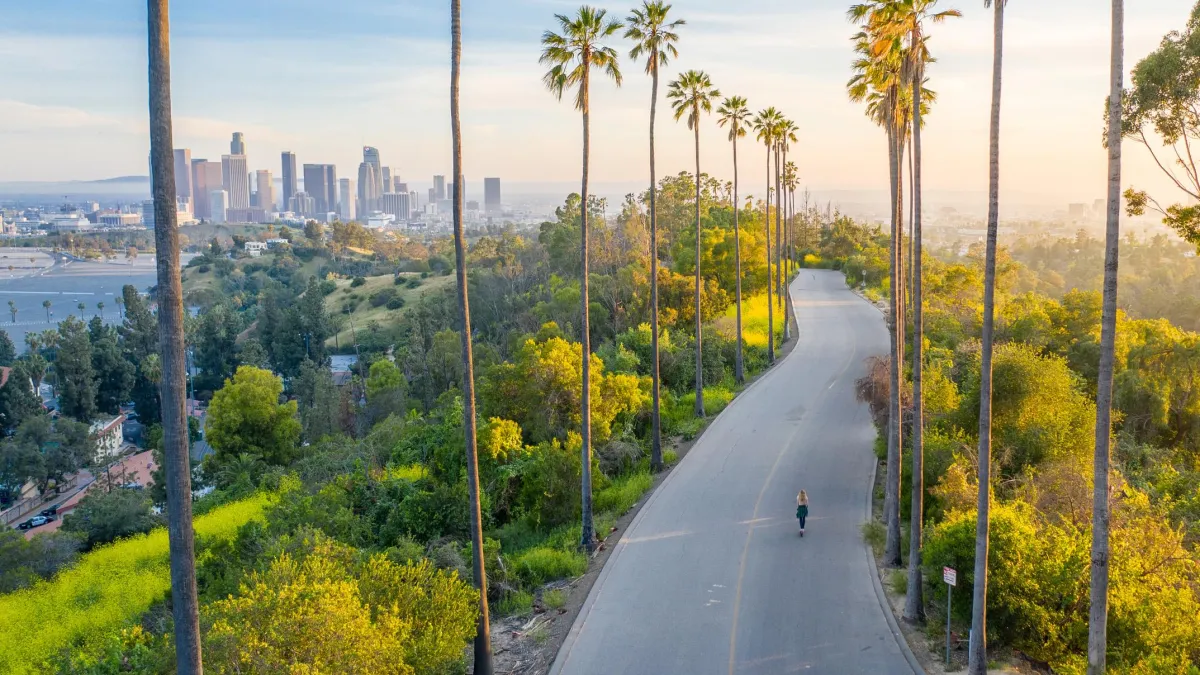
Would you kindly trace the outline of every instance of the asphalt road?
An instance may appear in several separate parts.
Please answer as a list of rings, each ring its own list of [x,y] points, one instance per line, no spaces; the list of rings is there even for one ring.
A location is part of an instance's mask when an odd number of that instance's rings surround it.
[[[868,515],[874,432],[867,409],[855,401],[854,383],[865,371],[864,359],[887,352],[886,329],[880,312],[847,289],[839,272],[804,270],[791,286],[800,329],[796,347],[786,359],[737,399],[712,425],[631,523],[598,579],[550,671],[554,675],[791,673],[913,675],[876,596],[860,528]],[[803,487],[810,497],[810,516],[802,539],[794,516],[796,493]]]

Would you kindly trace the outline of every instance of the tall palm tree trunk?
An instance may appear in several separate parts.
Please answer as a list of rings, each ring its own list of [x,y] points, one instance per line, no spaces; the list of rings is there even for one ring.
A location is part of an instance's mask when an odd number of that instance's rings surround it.
[[[663,459],[661,435],[661,392],[658,311],[659,300],[658,293],[658,250],[656,208],[657,177],[655,163],[655,135],[657,94],[659,81],[658,60],[658,53],[651,53],[650,58],[653,65],[652,80],[652,99],[650,117],[650,168],[651,176],[650,199],[650,272],[652,351],[652,418],[651,463],[652,470],[656,472],[663,468]]]
[[[589,102],[589,82],[590,60],[585,53],[583,60],[583,76],[581,87],[583,130],[582,206],[581,213],[581,303],[582,381],[581,404],[581,499],[582,510],[581,545],[590,554],[596,546],[592,509],[591,471],[590,350],[589,291],[589,267],[588,186],[590,151]]]
[[[701,302],[701,200],[700,147],[699,124],[700,116],[699,105],[693,111],[694,118],[696,178],[695,185],[696,244],[695,253],[696,258],[695,283],[695,401],[695,415],[702,418],[705,414],[703,399],[702,321]]]
[[[192,496],[185,402],[185,360],[183,303],[176,210],[170,74],[169,13],[168,0],[148,0],[148,28],[149,102],[152,172],[155,219],[155,235],[162,374],[160,392],[167,499],[172,611],[175,631],[176,670],[181,675],[201,675],[203,671],[201,653],[192,517]]]
[[[493,671],[486,573],[479,486],[476,418],[471,327],[466,266],[466,251],[463,228],[463,194],[462,145],[460,103],[460,81],[462,50],[461,0],[451,0],[452,35],[451,111],[454,175],[453,210],[455,255],[463,370],[464,426],[470,508],[473,567],[473,579],[479,594],[479,611],[476,636],[474,642],[474,674],[479,675],[491,675]]]
[[[782,245],[782,152],[781,143],[776,147],[775,156],[775,228],[776,238],[775,242],[776,284],[776,292],[781,311],[781,320],[783,324],[783,337],[785,341],[789,338],[788,315],[783,292],[782,261],[781,249]]]
[[[764,216],[766,237],[765,242],[767,264],[766,269],[767,276],[768,344],[768,363],[772,365],[775,361],[773,307],[774,302],[772,290],[771,261],[772,263],[770,210],[771,198],[771,161],[772,145],[767,143],[767,187],[764,202]]]
[[[736,333],[735,368],[735,380],[739,385],[745,382],[744,368],[742,320],[742,278],[740,250],[739,197],[737,147],[737,128],[735,125],[733,139],[733,191],[734,228],[735,234],[735,277]]]
[[[923,78],[919,69],[913,85],[913,138],[911,147],[912,221],[911,245],[913,252],[912,262],[914,335],[913,340],[913,414],[911,447],[912,459],[912,474],[908,581],[904,617],[912,623],[922,622],[925,617],[922,593],[921,554],[923,527],[923,356],[922,260],[921,187],[921,87]],[[914,35],[913,44],[919,43],[918,37]]]
[[[899,197],[900,185],[900,166],[902,161],[901,134],[898,129],[891,129],[888,134],[890,147],[889,151],[892,207],[891,222],[891,268],[889,301],[891,326],[890,391],[889,435],[884,506],[886,533],[884,563],[889,566],[898,567],[901,563],[900,505],[901,473],[902,410],[900,391],[902,383],[902,347],[904,318],[902,289],[903,283],[903,273],[900,263],[902,259],[902,208]]]
[[[996,267],[998,228],[1000,159],[999,146],[1002,76],[1004,8],[1007,0],[994,0],[994,46],[993,83],[990,128],[989,191],[989,207],[985,264],[984,306],[982,330],[981,376],[978,463],[978,496],[971,635],[969,647],[968,675],[986,675],[987,665],[986,636],[986,615],[990,517],[990,487],[993,341],[994,329]]]
[[[784,341],[791,340],[790,321],[790,304],[786,286],[787,278],[784,270],[787,266],[786,257],[786,238],[784,234],[786,226],[784,215],[786,211],[787,200],[781,175],[777,174],[778,183],[777,204],[777,275],[779,279],[779,291],[783,312],[782,318],[784,323]],[[782,166],[786,169],[787,145],[785,141],[782,150]]]
[[[1123,0],[1112,0],[1112,32],[1108,129],[1109,173],[1105,268],[1103,295],[1101,350],[1099,365],[1094,460],[1093,525],[1091,548],[1090,603],[1088,653],[1088,675],[1102,675],[1106,672],[1108,584],[1109,580],[1109,506],[1108,502],[1111,425],[1119,259],[1122,152],[1122,120],[1124,21]]]

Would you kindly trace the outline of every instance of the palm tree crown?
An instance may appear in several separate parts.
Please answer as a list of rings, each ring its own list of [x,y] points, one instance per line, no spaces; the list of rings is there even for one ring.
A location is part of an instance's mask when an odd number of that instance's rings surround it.
[[[693,130],[697,127],[701,113],[712,113],[713,101],[721,96],[720,92],[714,88],[708,75],[704,71],[690,70],[681,75],[669,85],[667,96],[671,102],[676,120],[680,120],[686,115],[688,128]]]
[[[717,112],[719,126],[724,127],[729,126],[728,140],[733,141],[746,136],[746,128],[750,119],[750,115],[746,98],[739,96],[730,96],[723,101]]]
[[[672,5],[665,3],[661,0],[646,0],[641,8],[635,8],[626,20],[626,31],[624,37],[635,42],[629,53],[630,58],[636,60],[646,57],[646,74],[652,74],[659,68],[668,64],[669,60],[678,57],[676,45],[679,39],[676,30],[687,23],[683,19],[667,22]]]
[[[604,70],[619,86],[623,80],[618,65],[618,55],[615,49],[600,44],[600,40],[612,36],[621,28],[621,23],[615,20],[606,20],[606,10],[585,6],[581,6],[575,19],[561,14],[556,15],[561,32],[546,31],[542,36],[543,52],[538,62],[551,67],[542,80],[548,88],[560,101],[566,89],[573,88],[577,90],[575,106],[579,110],[585,110],[587,102],[588,88],[583,85],[590,76],[589,70],[593,67]]]

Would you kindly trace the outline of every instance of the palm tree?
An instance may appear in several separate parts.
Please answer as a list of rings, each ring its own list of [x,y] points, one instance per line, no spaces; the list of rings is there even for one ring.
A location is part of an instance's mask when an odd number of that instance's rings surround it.
[[[18,311],[14,300],[9,300],[8,303],[9,309],[12,319],[12,323],[16,323]]]
[[[992,375],[999,198],[999,144],[1002,78],[1004,9],[1008,0],[984,0],[985,7],[994,7],[994,43],[992,95],[990,127],[989,200],[985,262],[984,301],[983,307],[978,461],[978,497],[971,633],[968,668],[969,675],[987,675],[986,636],[987,566],[989,547],[989,529],[992,399]]]
[[[689,70],[669,85],[667,97],[672,103],[676,121],[686,116],[688,128],[694,131],[696,172],[695,177],[696,254],[695,287],[695,411],[696,417],[703,417],[705,413],[703,401],[702,326],[701,297],[701,185],[699,124],[703,113],[711,113],[713,101],[720,98],[720,92],[714,88],[708,75],[704,71]]]
[[[124,316],[124,301],[123,296],[119,295],[115,298],[115,302],[118,308],[119,315],[123,320]]]
[[[86,307],[85,303],[81,302],[80,301],[77,305],[77,309],[79,310],[81,314],[81,318],[84,318],[84,312],[86,308]]]
[[[589,553],[595,549],[596,543],[592,514],[591,475],[590,354],[588,276],[589,272],[588,227],[589,204],[588,197],[588,177],[590,154],[590,127],[589,86],[592,68],[602,71],[619,86],[622,80],[616,50],[600,43],[621,29],[619,21],[605,19],[607,11],[584,5],[580,7],[574,19],[560,14],[556,15],[561,33],[546,31],[542,38],[543,50],[539,62],[550,67],[543,79],[545,85],[560,101],[567,88],[576,88],[575,108],[583,114],[583,155],[581,209],[581,247],[582,383],[581,403],[582,545]]]
[[[176,669],[180,675],[199,675],[202,671],[192,516],[188,431],[184,400],[186,395],[183,309],[179,255],[179,238],[176,220],[170,77],[168,0],[148,0],[149,90],[152,188],[156,224],[155,239],[158,276],[157,281],[162,362],[162,381],[160,391],[167,497],[172,608],[175,630]]]
[[[729,138],[733,147],[733,167],[732,200],[734,220],[735,246],[735,264],[736,286],[735,294],[736,322],[735,381],[740,384],[745,382],[743,353],[741,273],[740,240],[738,182],[737,139],[746,136],[746,127],[750,114],[745,97],[731,96],[724,101],[718,110],[718,124],[722,127],[729,127]]]
[[[785,219],[785,238],[787,242],[785,249],[787,253],[785,259],[788,266],[784,272],[785,279],[790,279],[790,270],[795,266],[794,254],[795,220],[796,216],[795,209],[795,193],[798,186],[798,167],[794,162],[786,161],[784,168],[784,184],[787,191],[788,207],[788,215]]]
[[[463,194],[462,147],[460,104],[460,80],[462,48],[461,0],[451,0],[452,58],[450,83],[454,181],[452,194],[458,304],[461,317],[460,334],[462,350],[463,370],[464,426],[466,447],[467,473],[470,501],[473,568],[474,581],[479,594],[479,614],[474,646],[474,674],[489,675],[493,672],[484,546],[481,515],[472,345],[465,244],[463,229]]]
[[[904,326],[902,286],[902,209],[900,192],[902,147],[907,128],[907,114],[904,109],[901,70],[903,55],[901,45],[886,34],[886,0],[876,0],[872,3],[852,6],[847,15],[853,21],[866,21],[862,31],[854,37],[856,51],[860,56],[853,64],[855,75],[848,83],[848,94],[853,102],[865,102],[867,115],[885,130],[888,135],[891,212],[891,272],[889,302],[890,342],[889,432],[884,507],[884,518],[887,530],[884,558],[886,564],[897,567],[902,564],[900,515],[902,433],[900,393]]]
[[[781,121],[779,137],[779,148],[776,153],[777,165],[776,173],[777,177],[776,245],[776,253],[778,292],[783,312],[784,332],[785,341],[790,340],[790,310],[786,285],[786,276],[783,269],[785,254],[783,227],[783,214],[786,210],[786,198],[785,194],[786,180],[780,165],[780,156],[782,156],[782,167],[786,167],[789,144],[798,140],[795,132],[797,128],[791,120],[785,119]]]
[[[752,122],[757,133],[756,138],[763,143],[767,150],[767,185],[766,196],[764,200],[764,217],[766,237],[766,252],[767,262],[766,275],[767,281],[768,335],[768,363],[773,364],[775,360],[773,323],[773,302],[771,276],[770,211],[772,189],[770,185],[772,151],[775,149],[778,129],[782,117],[774,107],[769,107],[756,115]]]
[[[1109,514],[1108,501],[1111,425],[1119,260],[1122,152],[1122,122],[1124,19],[1123,0],[1112,0],[1112,26],[1107,146],[1109,151],[1109,174],[1104,287],[1101,332],[1101,351],[1099,364],[1094,459],[1093,524],[1091,548],[1089,636],[1088,644],[1088,675],[1103,675],[1106,671],[1108,585],[1109,577]]]
[[[658,249],[656,207],[655,127],[660,67],[667,65],[671,58],[678,58],[676,29],[686,24],[683,20],[668,21],[668,15],[672,6],[659,0],[646,0],[641,8],[634,9],[626,21],[626,38],[635,41],[629,55],[631,59],[646,58],[646,72],[652,77],[652,97],[650,111],[650,288],[652,347],[652,413],[651,466],[653,471],[661,471],[663,464],[661,434],[661,390],[658,317]]]
[[[50,315],[50,309],[52,305],[51,301],[47,299],[43,301],[42,305],[46,312],[47,322],[49,324],[51,320]]]
[[[101,301],[97,303],[98,316],[103,317],[103,313],[105,306],[105,302]]]

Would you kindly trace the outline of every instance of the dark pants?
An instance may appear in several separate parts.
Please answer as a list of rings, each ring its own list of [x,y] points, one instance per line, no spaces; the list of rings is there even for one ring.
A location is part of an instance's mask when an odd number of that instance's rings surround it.
[[[799,522],[799,526],[801,530],[805,529],[806,516],[799,516],[798,518]]]

